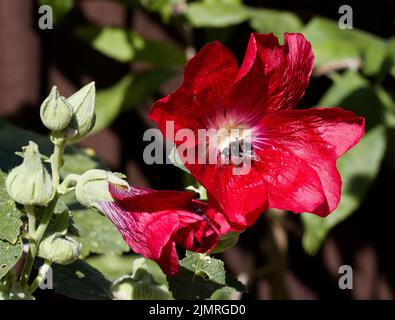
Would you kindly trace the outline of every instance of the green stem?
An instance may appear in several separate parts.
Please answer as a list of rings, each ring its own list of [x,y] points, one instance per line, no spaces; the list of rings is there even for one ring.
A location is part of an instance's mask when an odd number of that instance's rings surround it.
[[[54,152],[51,158],[52,180],[55,192],[55,194],[53,198],[45,209],[39,225],[37,229],[34,234],[29,237],[29,250],[25,260],[25,263],[22,271],[20,280],[23,287],[27,287],[31,272],[38,249],[39,245],[46,230],[52,218],[54,211],[56,205],[59,197],[58,189],[60,180],[60,169],[63,164],[63,155],[66,143],[66,140],[63,138],[53,137],[52,141],[54,144]]]
[[[44,279],[50,268],[52,263],[51,261],[45,260],[44,264],[40,267],[38,275],[32,283],[28,290],[31,293],[33,293],[39,286]]]
[[[288,299],[288,292],[285,280],[285,276],[287,269],[287,235],[283,225],[283,218],[280,212],[272,213],[274,212],[268,212],[267,216],[269,224],[268,237],[270,266],[268,277],[272,300],[283,300]]]
[[[22,270],[20,281],[22,286],[26,286],[29,278],[30,274],[34,261],[35,256],[37,252],[37,245],[34,239],[29,239],[29,250],[25,258],[25,261],[24,266]]]
[[[64,151],[66,144],[66,140],[63,138],[53,138],[54,148],[54,152],[51,158],[52,178],[55,191],[56,193],[57,191],[59,186],[60,178],[60,169],[63,165],[63,157]]]
[[[76,174],[68,174],[60,185],[58,189],[58,192],[61,194],[65,194],[70,191],[75,189],[75,184],[77,183],[78,179],[80,176]]]
[[[24,267],[21,274],[21,285],[25,287],[28,283],[29,278],[38,249],[39,245],[52,217],[54,209],[56,205],[58,198],[57,193],[52,200],[47,207],[46,207],[39,225],[34,235],[29,240],[29,250],[27,255],[25,261]]]
[[[36,231],[36,217],[34,209],[34,206],[30,205],[26,205],[24,206],[28,219],[28,231],[29,237],[34,237],[34,235]]]

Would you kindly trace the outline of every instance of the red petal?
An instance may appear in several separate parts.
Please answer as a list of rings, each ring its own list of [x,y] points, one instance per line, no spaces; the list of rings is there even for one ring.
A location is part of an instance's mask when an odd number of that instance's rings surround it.
[[[212,164],[201,165],[197,164],[185,164],[195,179],[201,183],[207,190],[211,199],[216,201],[223,211],[232,227],[238,230],[242,230],[254,223],[259,216],[266,208],[266,191],[264,183],[260,175],[252,167],[247,175],[238,175],[234,174],[234,167],[230,165]]]
[[[166,121],[174,121],[175,125],[175,131],[184,128],[188,128],[195,130],[202,128],[206,128],[206,119],[209,118],[209,114],[215,113],[217,108],[222,108],[224,105],[224,100],[230,87],[236,78],[238,70],[237,61],[230,51],[218,42],[214,42],[202,48],[187,64],[184,71],[184,81],[182,86],[175,92],[167,97],[156,102],[152,108],[149,117],[155,121],[163,133],[173,142],[173,139],[166,130]]]
[[[212,199],[208,199],[208,202],[209,203],[194,199],[192,200],[194,204],[194,205],[198,207],[201,211],[205,213],[211,224],[217,231],[218,235],[222,235],[232,231],[240,231],[240,229],[235,229],[230,225],[228,220],[227,220],[225,215],[217,209],[217,205],[213,204],[211,200]]]
[[[101,203],[102,210],[118,228],[124,239],[133,251],[157,262],[165,273],[171,275],[178,271],[178,259],[174,244],[180,245],[187,249],[199,252],[206,252],[214,248],[220,238],[217,231],[209,225],[205,219],[193,211],[195,208],[193,198],[194,194],[189,192],[165,191],[159,191],[141,188],[130,187],[130,189],[110,184],[109,189],[116,202],[105,202]],[[205,214],[201,207],[198,213]]]
[[[325,199],[322,185],[317,173],[311,168],[307,162],[289,153],[285,153],[269,149],[256,152],[260,160],[253,163],[254,167],[260,174],[266,185],[268,198],[268,207],[292,211],[296,213],[303,212],[314,212],[325,203]]]
[[[278,39],[272,34],[258,34],[254,33],[251,36],[243,63],[240,69],[239,75],[232,94],[232,101],[237,104],[244,104],[249,108],[256,108],[266,113],[293,108],[301,99],[308,85],[314,63],[314,57],[312,52],[310,43],[306,40],[302,34],[290,34],[286,33],[284,39],[284,45],[279,45]],[[243,97],[246,101],[239,101],[238,97]]]
[[[158,264],[166,275],[174,275],[178,273],[179,269],[179,261],[176,249],[176,244],[172,241],[173,242],[168,242],[164,248],[160,257],[157,261]]]
[[[167,190],[155,190],[130,186],[129,190],[124,187],[111,184],[109,186],[109,190],[113,198],[127,211],[132,211],[154,212],[164,210],[184,210],[191,209],[191,201],[195,196],[194,192],[190,192]]]
[[[134,252],[154,261],[158,262],[162,269],[166,270],[170,268],[168,264],[160,264],[166,261],[171,265],[178,264],[178,257],[176,261],[173,255],[168,256],[171,252],[167,250],[169,243],[172,243],[171,237],[179,226],[179,220],[176,214],[171,211],[160,212],[153,214],[142,212],[134,213],[125,211],[115,203],[107,202],[103,202],[101,206],[104,212],[112,221],[117,227],[121,233],[126,243],[131,247]]]
[[[261,122],[262,140],[263,145],[292,154],[305,161],[315,170],[321,181],[326,199],[326,203],[318,210],[312,211],[318,214],[324,216],[335,210],[340,199],[341,185],[341,179],[336,168],[336,159],[343,154],[358,142],[364,133],[364,118],[358,117],[353,113],[339,108],[314,108],[306,110],[294,110],[279,112],[265,116]]]
[[[197,252],[207,252],[214,248],[217,243],[219,239],[219,235],[214,229],[209,226],[204,218],[196,216],[195,214],[191,215],[190,213],[186,212],[178,212],[178,216],[180,220],[180,224],[179,228],[175,234],[173,238],[177,243],[186,249],[191,250]]]

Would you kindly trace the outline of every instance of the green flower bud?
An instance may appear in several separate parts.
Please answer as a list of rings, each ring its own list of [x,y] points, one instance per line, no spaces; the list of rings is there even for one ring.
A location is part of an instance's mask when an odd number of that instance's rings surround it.
[[[239,233],[234,232],[230,232],[221,236],[220,240],[216,247],[210,252],[213,254],[214,254],[222,252],[231,247],[232,247],[238,242],[239,238]]]
[[[11,170],[6,179],[6,189],[11,198],[17,202],[26,205],[45,205],[54,197],[54,189],[51,178],[42,161],[42,156],[39,152],[38,146],[35,143],[30,141],[28,146],[23,148],[23,163],[19,166]]]
[[[70,132],[73,132],[73,135],[70,140],[72,141],[76,141],[87,135],[91,131],[95,124],[96,117],[95,112],[95,86],[94,81],[85,86],[78,91],[66,100],[71,104],[73,111],[73,115],[69,126]]]
[[[171,295],[166,286],[165,285],[161,285],[154,280],[153,276],[143,269],[138,269],[134,276],[125,276],[117,280],[113,283],[111,291],[114,299],[117,300],[167,300],[171,299]]]
[[[51,91],[48,97],[44,101],[41,106],[40,111],[40,116],[43,123],[47,128],[53,131],[59,131],[65,129],[69,124],[71,120],[73,113],[72,106],[67,102],[65,98],[60,95],[56,86],[54,86]]]
[[[75,190],[76,198],[83,206],[95,208],[100,211],[99,203],[103,201],[114,201],[109,191],[109,183],[115,184],[123,186],[128,187],[128,183],[122,179],[123,175],[113,173],[103,170],[97,169],[93,169],[87,171],[82,175],[78,178]]]
[[[38,256],[45,259],[55,263],[66,265],[76,261],[79,257],[81,249],[81,245],[79,241],[73,236],[65,234],[55,232],[42,240],[39,246],[38,252]]]

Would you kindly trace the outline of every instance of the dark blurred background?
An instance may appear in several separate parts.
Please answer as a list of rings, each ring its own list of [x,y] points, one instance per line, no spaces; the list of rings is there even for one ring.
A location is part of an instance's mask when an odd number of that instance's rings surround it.
[[[395,35],[395,1],[349,2],[353,10],[353,24],[355,35],[342,38],[342,30],[326,29],[323,23],[312,24],[313,19],[321,17],[328,18],[335,27],[340,16],[339,8],[343,3],[336,1],[303,0],[297,1],[244,1],[243,7],[262,9],[262,17],[245,18],[241,7],[233,12],[227,13],[238,1],[230,1],[224,7],[225,17],[221,16],[221,0],[211,16],[183,1],[156,1],[161,4],[155,7],[155,1],[80,0],[37,1],[32,0],[0,0],[0,116],[23,128],[47,134],[39,119],[39,107],[53,85],[57,85],[62,95],[69,96],[88,81],[95,81],[101,97],[98,114],[101,129],[80,142],[80,146],[92,148],[109,169],[126,173],[131,184],[160,189],[182,189],[186,182],[183,172],[171,165],[145,165],[141,156],[146,143],[141,139],[145,130],[155,125],[146,118],[152,102],[174,90],[181,83],[184,54],[188,58],[208,41],[219,39],[234,52],[241,61],[251,31],[274,32],[279,35],[284,31],[301,31],[312,42],[317,62],[314,76],[300,106],[311,107],[325,101],[325,105],[335,105],[347,108],[367,117],[369,131],[382,126],[384,134],[377,136],[384,140],[367,142],[365,153],[361,153],[370,163],[361,167],[362,172],[367,172],[367,178],[353,182],[358,190],[345,200],[351,203],[344,215],[345,220],[330,227],[323,246],[311,251],[302,240],[306,226],[315,226],[293,214],[282,212],[270,212],[262,216],[258,223],[242,234],[238,245],[222,254],[227,269],[248,283],[249,293],[243,295],[243,299],[266,299],[284,297],[295,299],[393,299],[395,291],[395,260],[393,254],[395,215],[393,203],[395,170],[394,134],[395,46],[391,37]],[[138,39],[127,39],[133,45],[131,50],[110,39],[98,40],[101,30],[108,28],[126,30],[152,42],[147,52],[139,52]],[[55,18],[53,30],[41,30],[38,26],[40,4],[53,4]],[[352,266],[354,273],[354,290],[340,290],[338,267],[344,264]],[[368,156],[369,152],[382,154],[372,161]],[[380,142],[386,147],[374,149]],[[314,256],[305,252],[317,251]],[[372,39],[371,47],[364,47]]]

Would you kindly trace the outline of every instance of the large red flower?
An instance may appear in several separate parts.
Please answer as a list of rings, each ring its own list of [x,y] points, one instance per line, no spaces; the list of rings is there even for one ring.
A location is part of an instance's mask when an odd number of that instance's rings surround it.
[[[176,249],[176,244],[196,252],[208,252],[218,243],[220,230],[210,223],[207,216],[213,216],[216,212],[215,208],[203,202],[192,198],[196,195],[190,192],[168,191],[158,191],[130,186],[129,190],[123,187],[110,184],[109,190],[114,200],[113,202],[101,202],[100,206],[102,210],[118,228],[126,243],[131,247],[133,251],[157,262],[164,272],[169,275],[177,273],[179,265]]]
[[[244,131],[249,133],[251,149],[239,156],[249,159],[251,163],[247,174],[241,175],[234,174],[235,163],[198,164],[198,154],[193,162],[183,154],[179,155],[191,173],[208,191],[209,195],[217,201],[234,227],[242,229],[253,223],[267,206],[297,212],[310,212],[324,217],[334,210],[340,201],[341,179],[336,167],[336,160],[359,141],[364,132],[364,119],[348,111],[338,108],[314,108],[302,110],[293,109],[303,96],[312,72],[314,59],[310,44],[301,34],[285,34],[284,45],[279,45],[277,38],[272,34],[251,34],[244,60],[240,68],[231,52],[217,41],[205,46],[185,65],[184,82],[178,90],[155,103],[149,115],[165,135],[179,146],[183,141],[174,141],[174,136],[166,130],[166,122],[173,121],[175,130],[188,128],[198,136],[199,129],[213,129],[221,133],[217,138],[221,141],[215,150],[209,149],[219,159],[228,153],[232,146],[245,138]],[[239,135],[222,133],[238,128]],[[197,149],[198,141],[188,146]]]

